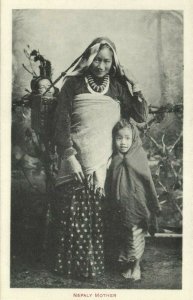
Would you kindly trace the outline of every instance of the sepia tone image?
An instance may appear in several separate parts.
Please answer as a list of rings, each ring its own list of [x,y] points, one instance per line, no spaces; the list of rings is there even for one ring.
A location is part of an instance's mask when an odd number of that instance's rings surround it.
[[[11,148],[11,267],[10,288],[111,289],[111,294],[99,293],[97,297],[117,297],[113,289],[182,289],[183,181],[183,11],[175,10],[80,10],[12,9],[12,125]],[[81,297],[90,297],[84,290]],[[80,297],[75,291],[72,298]]]

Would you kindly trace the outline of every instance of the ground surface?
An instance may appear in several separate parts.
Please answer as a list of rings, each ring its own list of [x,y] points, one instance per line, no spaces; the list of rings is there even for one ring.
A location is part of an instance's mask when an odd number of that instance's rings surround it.
[[[11,288],[54,288],[101,289],[181,289],[181,271],[182,263],[181,242],[181,238],[170,238],[147,238],[145,251],[142,263],[142,281],[135,283],[131,283],[121,277],[117,269],[113,268],[112,265],[106,265],[106,273],[104,277],[102,277],[95,281],[84,281],[73,280],[57,276],[48,271],[42,262],[35,261],[31,258],[24,261],[21,256],[17,256],[13,255],[12,259],[11,282]]]

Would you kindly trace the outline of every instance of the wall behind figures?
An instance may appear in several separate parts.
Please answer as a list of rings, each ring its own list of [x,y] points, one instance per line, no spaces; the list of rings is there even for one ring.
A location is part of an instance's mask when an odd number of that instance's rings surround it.
[[[52,62],[53,70],[53,79],[59,76],[72,62],[78,56],[79,56],[93,39],[98,36],[107,36],[114,41],[117,47],[118,54],[122,64],[128,67],[139,81],[146,97],[151,104],[158,104],[168,102],[175,103],[181,101],[183,93],[183,14],[179,11],[151,11],[146,10],[142,11],[128,10],[82,10],[13,10],[13,98],[15,99],[22,96],[25,88],[29,88],[30,76],[23,68],[22,65],[26,60],[23,50],[28,44],[33,49],[39,49],[40,53]],[[62,84],[62,80],[58,84],[59,88]]]

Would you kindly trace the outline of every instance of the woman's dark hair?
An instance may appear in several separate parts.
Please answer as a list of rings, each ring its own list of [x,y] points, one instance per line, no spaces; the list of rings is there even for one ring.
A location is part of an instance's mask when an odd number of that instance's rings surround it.
[[[86,50],[83,55],[84,58],[87,59],[88,59],[91,53],[90,51],[92,50],[90,49],[92,45],[92,43]],[[104,48],[108,48],[112,53],[113,55],[113,51],[110,45],[106,43],[102,44],[101,44],[99,48],[99,51]]]
[[[114,43],[115,42],[113,42],[107,37],[99,37],[95,39],[94,39],[90,45],[88,46],[89,48],[95,44],[100,42],[104,40],[104,41],[108,42],[108,45],[109,43],[111,47],[116,51],[116,47]]]

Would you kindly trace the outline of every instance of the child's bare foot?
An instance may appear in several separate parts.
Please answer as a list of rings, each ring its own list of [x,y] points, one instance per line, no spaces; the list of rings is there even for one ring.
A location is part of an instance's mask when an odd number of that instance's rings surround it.
[[[133,271],[131,275],[131,279],[134,281],[142,280],[141,279],[141,274],[140,265],[138,264],[134,266]]]
[[[131,274],[131,268],[130,268],[126,271],[121,273],[122,276],[126,279],[131,279],[132,272]]]

